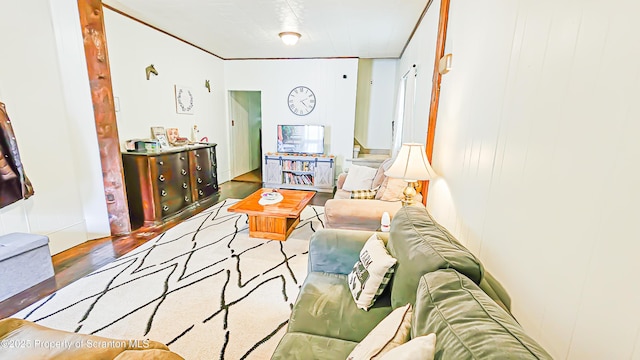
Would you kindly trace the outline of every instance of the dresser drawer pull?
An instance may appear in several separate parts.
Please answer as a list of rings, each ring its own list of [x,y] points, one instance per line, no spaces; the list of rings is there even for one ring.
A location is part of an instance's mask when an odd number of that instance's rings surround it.
[[[161,182],[165,180],[165,177],[161,174],[158,178]]]
[[[161,196],[163,196],[163,197],[167,195],[167,194],[166,190],[162,189],[161,192]]]
[[[159,161],[158,164],[160,165],[164,165],[164,161]]]
[[[197,153],[195,153],[195,156],[197,157],[201,156]]]
[[[200,178],[198,178],[197,181],[200,185],[202,183],[202,179]]]
[[[165,212],[169,210],[169,206],[168,205],[164,205],[163,207],[163,211],[165,211]]]
[[[197,165],[196,168],[199,172],[202,168],[200,167],[202,166]]]
[[[185,189],[187,189],[188,185],[187,183],[183,183],[182,187]]]
[[[184,169],[182,169],[181,172],[182,175],[186,175],[187,173],[188,172]]]
[[[185,160],[185,158],[186,157],[182,156],[181,155],[180,160]]]
[[[189,202],[189,197],[187,196],[184,197],[185,202]]]
[[[202,190],[199,190],[199,194],[201,197],[204,193]]]

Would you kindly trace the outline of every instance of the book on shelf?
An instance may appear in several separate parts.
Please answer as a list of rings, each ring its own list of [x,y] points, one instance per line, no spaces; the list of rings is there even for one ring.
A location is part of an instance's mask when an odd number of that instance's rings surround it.
[[[307,185],[313,185],[313,176],[312,176],[308,174],[300,175],[296,175],[292,173],[286,173],[288,174],[284,174],[284,180],[285,184]]]
[[[294,171],[313,171],[313,163],[309,161],[293,160],[284,160],[282,164],[282,166],[283,170]]]

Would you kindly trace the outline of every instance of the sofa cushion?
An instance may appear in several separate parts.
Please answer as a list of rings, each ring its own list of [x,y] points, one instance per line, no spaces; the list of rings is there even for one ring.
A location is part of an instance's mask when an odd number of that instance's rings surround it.
[[[348,275],[348,282],[351,293],[358,308],[366,310],[373,305],[379,295],[380,296],[392,277],[396,263],[396,259],[390,256],[383,241],[374,232],[360,251],[359,258],[352,270]]]
[[[350,198],[353,199],[362,199],[371,200],[375,198],[378,189],[369,189],[367,190],[354,190],[350,192]]]
[[[280,341],[270,360],[306,360],[311,359],[324,360],[345,359],[357,344],[356,342],[348,341],[334,338],[295,332],[288,332]]]
[[[392,306],[395,308],[402,305],[415,302],[416,291],[420,277],[426,273],[441,269],[453,268],[464,274],[478,284],[482,279],[484,270],[479,260],[453,237],[448,231],[438,224],[434,220],[423,206],[403,206],[393,217],[387,246],[392,256],[398,260],[391,286]]]
[[[407,304],[394,310],[377,325],[354,349],[347,358],[347,360],[368,360],[377,359],[394,348],[406,343],[410,338],[411,323],[413,310],[411,304]]]
[[[388,177],[384,181],[378,192],[381,193],[379,198],[376,193],[376,199],[384,201],[401,201],[404,197],[404,191],[407,186],[407,182],[402,179]]]
[[[432,333],[427,335],[417,337],[402,345],[393,349],[382,356],[379,360],[433,360],[435,356],[436,335]]]
[[[389,169],[393,162],[393,158],[388,158],[383,161],[378,168],[373,180],[372,184],[372,188],[378,187],[382,185],[385,179],[387,178],[384,172]]]
[[[436,332],[436,359],[551,359],[550,355],[534,340],[527,335],[519,324],[503,308],[498,305],[473,282],[465,276],[452,269],[447,269],[426,274],[420,280],[417,292],[418,296],[412,321],[412,337]]]
[[[317,272],[310,272],[302,286],[293,308],[288,327],[288,332],[299,332],[335,338],[350,341],[359,342],[384,318],[391,312],[389,292],[385,291],[368,311],[358,309],[352,297],[348,287],[346,275]]]
[[[342,189],[349,191],[367,189],[371,189],[373,181],[377,171],[378,170],[370,167],[352,164],[349,169],[344,183]]]

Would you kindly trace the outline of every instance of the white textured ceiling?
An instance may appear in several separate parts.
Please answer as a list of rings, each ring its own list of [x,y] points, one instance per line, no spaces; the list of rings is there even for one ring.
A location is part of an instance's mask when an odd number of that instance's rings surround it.
[[[204,49],[224,59],[255,58],[319,58],[346,57],[373,58],[399,58],[429,0],[128,0],[103,0],[105,5]],[[296,31],[303,35],[296,46],[286,46],[280,40],[277,34],[284,31]]]

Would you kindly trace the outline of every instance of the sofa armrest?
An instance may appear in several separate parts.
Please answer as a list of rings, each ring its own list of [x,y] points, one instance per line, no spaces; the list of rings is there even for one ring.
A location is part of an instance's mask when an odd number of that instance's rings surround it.
[[[326,201],[325,206],[325,228],[340,229],[365,230],[374,231],[379,230],[381,218],[384,212],[388,212],[392,218],[402,206],[401,201],[392,202],[377,200],[353,199],[338,199],[334,198]]]
[[[347,176],[347,173],[345,172],[339,174],[337,179],[336,184],[337,189],[342,189],[343,186]]]
[[[311,236],[309,244],[309,255],[308,272],[324,272],[338,274],[349,274],[359,258],[359,254],[365,243],[374,232],[369,231],[365,231],[334,229],[321,229]]]
[[[485,270],[483,278],[478,286],[486,293],[499,305],[508,312],[511,313],[511,299],[505,288],[502,285],[495,277]]]

